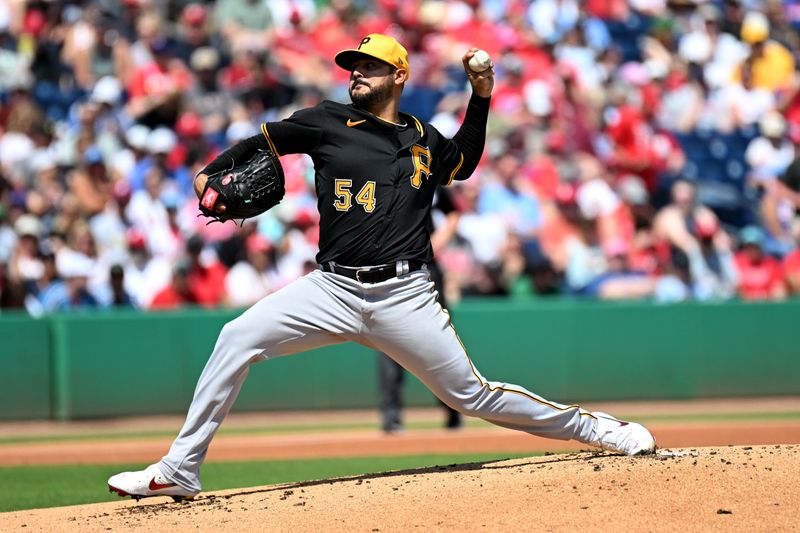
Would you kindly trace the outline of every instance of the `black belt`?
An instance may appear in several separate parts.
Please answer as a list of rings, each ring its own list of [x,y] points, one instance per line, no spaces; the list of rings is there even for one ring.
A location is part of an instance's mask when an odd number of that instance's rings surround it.
[[[340,265],[333,262],[329,262],[321,265],[322,271],[334,273],[347,277],[362,283],[379,283],[401,275],[420,270],[426,266],[424,262],[413,260],[404,260],[389,264],[366,267],[352,267]]]

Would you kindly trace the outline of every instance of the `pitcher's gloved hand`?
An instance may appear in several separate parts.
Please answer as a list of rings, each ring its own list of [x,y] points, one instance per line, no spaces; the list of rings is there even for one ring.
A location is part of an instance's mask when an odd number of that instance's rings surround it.
[[[285,192],[284,172],[277,156],[269,150],[259,150],[250,160],[225,171],[208,176],[199,201],[199,207],[202,215],[221,222],[234,219],[244,219],[256,216],[277,205],[283,199]]]

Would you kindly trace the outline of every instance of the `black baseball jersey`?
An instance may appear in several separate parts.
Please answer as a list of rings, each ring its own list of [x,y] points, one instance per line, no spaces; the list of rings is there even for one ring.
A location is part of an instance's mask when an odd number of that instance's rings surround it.
[[[418,260],[429,262],[432,258],[428,220],[436,187],[469,177],[477,165],[483,150],[489,99],[472,96],[463,126],[453,139],[446,139],[432,126],[404,113],[400,114],[401,124],[392,123],[352,106],[326,100],[315,107],[299,110],[286,120],[262,124],[262,142],[277,154],[302,153],[310,155],[314,163],[320,223],[319,263],[335,262],[347,266],[372,266],[403,260]]]

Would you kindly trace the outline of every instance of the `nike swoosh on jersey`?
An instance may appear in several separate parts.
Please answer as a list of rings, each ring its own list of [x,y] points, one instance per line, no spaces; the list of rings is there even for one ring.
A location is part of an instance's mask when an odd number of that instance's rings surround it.
[[[356,121],[352,121],[352,120],[348,118],[346,125],[349,127],[351,127],[356,126],[365,122],[367,121],[364,119]]]
[[[156,483],[155,478],[152,478],[149,484],[149,489],[153,491],[156,491],[176,486],[178,484],[174,483],[162,484]]]

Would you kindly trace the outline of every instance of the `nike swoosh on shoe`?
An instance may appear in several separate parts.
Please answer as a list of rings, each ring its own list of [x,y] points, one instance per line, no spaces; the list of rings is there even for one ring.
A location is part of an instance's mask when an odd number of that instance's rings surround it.
[[[152,478],[149,484],[149,489],[153,491],[156,491],[165,489],[177,486],[177,484],[175,483],[162,484],[156,483],[155,478],[156,477]]]

